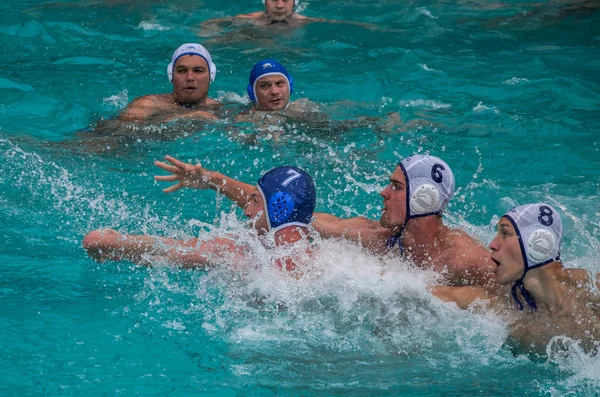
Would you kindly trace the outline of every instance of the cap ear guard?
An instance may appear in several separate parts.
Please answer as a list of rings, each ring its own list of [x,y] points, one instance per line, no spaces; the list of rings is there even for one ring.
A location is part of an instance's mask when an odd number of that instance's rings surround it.
[[[254,90],[251,84],[248,84],[247,89],[247,93],[249,97],[249,98],[252,102],[256,102],[256,97],[254,91]]]
[[[413,155],[401,161],[398,165],[403,172],[405,178],[407,190],[407,207],[406,222],[412,218],[440,214],[444,211],[454,192],[455,183],[453,174],[449,166],[442,160],[434,156],[424,155]]]
[[[539,263],[554,259],[553,252],[556,245],[556,240],[553,234],[549,231],[545,229],[536,229],[531,233],[525,246],[528,259],[535,263]]]
[[[411,194],[410,199],[410,209],[412,214],[419,215],[435,212],[439,207],[440,194],[437,187],[431,184],[422,184],[415,189]]]
[[[513,208],[504,215],[512,224],[519,237],[526,272],[531,269],[542,266],[560,258],[559,247],[562,231],[562,221],[559,214],[551,207],[546,204],[529,204]]]

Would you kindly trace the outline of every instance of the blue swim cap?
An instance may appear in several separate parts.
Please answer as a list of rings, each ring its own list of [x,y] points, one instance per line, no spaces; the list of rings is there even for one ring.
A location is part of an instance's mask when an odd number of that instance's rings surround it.
[[[256,103],[256,93],[255,88],[257,80],[262,77],[275,74],[284,76],[288,82],[290,89],[290,96],[293,91],[293,80],[291,76],[283,65],[273,59],[265,59],[255,64],[250,73],[249,82],[247,89],[247,92],[251,101]]]
[[[316,198],[315,188],[313,180],[307,173],[296,167],[290,166],[282,166],[271,170],[264,174],[258,181],[258,189],[262,196],[265,204],[267,222],[269,229],[277,230],[287,226],[295,225],[305,227],[311,222],[315,206]]]

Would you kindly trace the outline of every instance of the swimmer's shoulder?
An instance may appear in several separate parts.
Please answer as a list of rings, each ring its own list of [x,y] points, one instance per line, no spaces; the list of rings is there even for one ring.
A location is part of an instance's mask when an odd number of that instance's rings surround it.
[[[258,12],[254,12],[246,14],[241,14],[234,16],[234,20],[235,18],[244,19],[258,19],[264,16],[264,11],[256,11]]]
[[[206,103],[207,106],[218,106],[222,104],[220,102],[216,100],[211,98],[207,98]]]
[[[135,99],[131,102],[130,106],[153,107],[164,107],[173,105],[175,102],[173,94],[150,94]]]
[[[321,110],[320,106],[315,102],[312,101],[307,98],[299,98],[289,104],[287,110],[298,112],[320,112]]]

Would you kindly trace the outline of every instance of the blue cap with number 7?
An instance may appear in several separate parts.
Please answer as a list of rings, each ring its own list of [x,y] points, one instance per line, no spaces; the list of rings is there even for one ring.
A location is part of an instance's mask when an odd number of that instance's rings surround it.
[[[258,181],[258,189],[265,203],[266,215],[267,222],[269,229],[277,230],[289,226],[296,226],[307,227],[312,219],[316,201],[316,197],[315,186],[312,178],[305,171],[293,166],[282,166],[271,170],[264,174]]]
[[[414,218],[441,214],[454,194],[455,184],[454,176],[449,166],[444,161],[437,157],[426,155],[413,155],[402,160],[398,165],[403,171],[406,182],[406,196],[407,200],[406,211],[406,221]]]

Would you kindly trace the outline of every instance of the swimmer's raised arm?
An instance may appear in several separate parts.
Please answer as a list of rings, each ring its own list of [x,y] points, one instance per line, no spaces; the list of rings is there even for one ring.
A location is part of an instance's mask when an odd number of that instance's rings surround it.
[[[168,172],[172,173],[172,175],[162,176],[155,176],[155,180],[167,182],[177,182],[177,183],[162,190],[166,193],[171,193],[185,187],[200,189],[212,189],[224,195],[243,209],[246,205],[251,195],[254,190],[254,186],[242,182],[226,176],[220,173],[204,169],[200,164],[194,165],[180,161],[170,156],[164,158],[173,165],[156,160],[155,165]]]
[[[335,237],[343,237],[352,241],[359,243],[366,248],[377,253],[385,252],[387,239],[392,235],[392,231],[381,226],[378,221],[371,220],[363,217],[358,217],[343,219],[324,213],[314,213],[316,219],[312,222],[315,228],[324,238]]]
[[[88,232],[83,241],[83,246],[91,257],[95,260],[101,262],[108,260],[126,260],[136,264],[146,266],[151,265],[147,257],[158,257],[185,268],[204,268],[210,265],[212,260],[222,257],[224,252],[230,255],[241,255],[244,251],[233,241],[226,238],[217,238],[206,241],[200,241],[196,238],[187,240],[177,240],[169,238],[139,235],[125,235],[110,229],[104,229]]]

